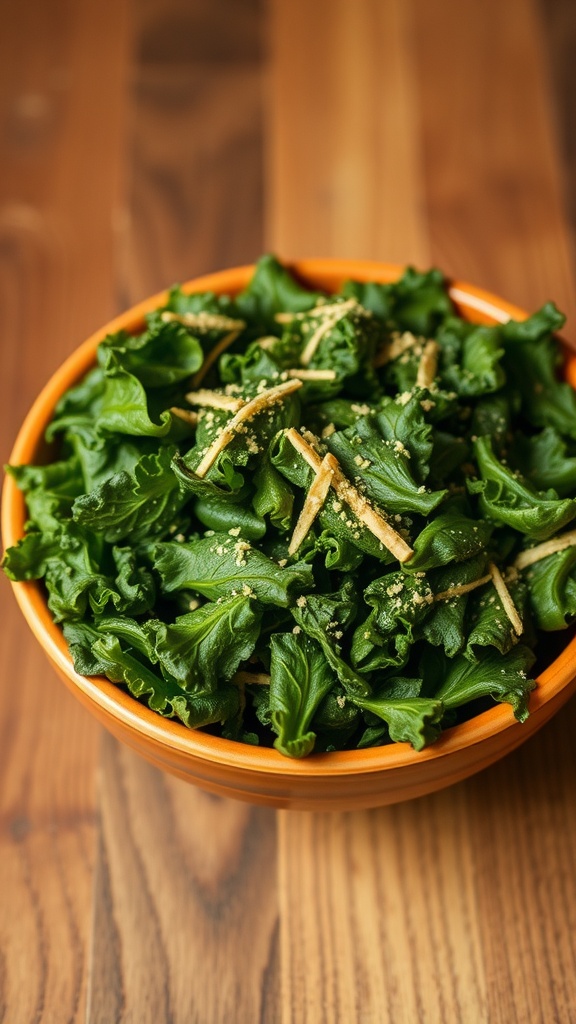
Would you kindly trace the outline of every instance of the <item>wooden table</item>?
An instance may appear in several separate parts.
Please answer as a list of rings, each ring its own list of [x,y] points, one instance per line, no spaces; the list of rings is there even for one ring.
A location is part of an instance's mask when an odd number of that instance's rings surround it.
[[[576,291],[574,283],[576,8],[566,0],[331,0],[3,0],[0,44],[0,308],[3,397],[0,412],[3,458],[7,457],[18,424],[45,378],[80,341],[119,310],[166,285],[204,271],[250,261],[266,248],[285,257],[327,255],[367,257],[441,267],[532,309],[551,297],[570,315],[566,335],[576,341]],[[154,770],[103,732],[50,672],[2,579],[0,935],[0,1020],[9,1024],[68,1022],[155,1024],[378,1022],[564,1022],[576,1020],[576,702],[505,761],[448,791],[389,809],[344,815],[274,812],[216,798]]]

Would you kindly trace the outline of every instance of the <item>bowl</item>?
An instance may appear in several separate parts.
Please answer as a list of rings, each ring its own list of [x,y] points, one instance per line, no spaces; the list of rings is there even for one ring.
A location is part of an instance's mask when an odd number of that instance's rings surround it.
[[[538,678],[538,685],[530,698],[530,717],[519,725],[508,704],[497,704],[462,724],[446,730],[437,742],[418,753],[406,742],[358,750],[314,754],[302,760],[291,760],[272,748],[256,747],[221,738],[163,718],[103,677],[83,677],[76,673],[60,628],[52,620],[41,583],[21,582],[12,585],[20,608],[54,669],[77,698],[112,734],[156,766],[215,794],[279,808],[326,811],[357,810],[392,804],[428,794],[465,779],[513,751],[543,726],[576,691],[576,639],[569,640],[563,650]],[[59,397],[93,365],[97,345],[107,334],[120,330],[142,331],[144,314],[167,302],[167,293],[160,293],[142,302],[105,326],[77,348],[46,384],[23,423],[9,461],[15,464],[43,461],[45,431]],[[304,260],[288,265],[311,288],[336,291],[347,278],[388,282],[400,277],[403,266],[355,260]],[[527,314],[516,306],[469,284],[454,282],[448,288],[459,314],[479,324],[526,318]],[[7,548],[23,537],[26,514],[24,498],[10,477],[5,480],[2,504],[3,541]],[[244,266],[197,278],[183,286],[185,290],[235,294],[247,284],[255,268]],[[576,357],[567,358],[567,379],[576,386]]]

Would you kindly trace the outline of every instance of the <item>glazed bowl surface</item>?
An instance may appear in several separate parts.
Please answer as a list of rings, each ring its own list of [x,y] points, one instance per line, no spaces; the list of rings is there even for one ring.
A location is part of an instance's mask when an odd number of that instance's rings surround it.
[[[167,720],[103,677],[83,677],[76,673],[60,628],[53,622],[41,583],[21,582],[13,584],[15,595],[28,624],[52,666],[72,692],[110,732],[156,766],[216,794],[274,807],[323,811],[363,809],[392,804],[427,794],[461,781],[511,752],[541,728],[576,691],[576,638],[571,638],[539,677],[530,699],[530,717],[519,725],[508,704],[497,704],[475,717],[444,732],[436,743],[418,753],[407,743],[313,755],[301,760],[289,759],[273,749],[238,743]],[[133,332],[143,329],[145,314],[166,303],[168,293],[160,293],[142,302],[109,323],[78,347],[53,375],[39,395],[21,427],[9,460],[13,464],[41,462],[45,453],[44,434],[59,397],[93,365],[97,346],[106,335],[121,330]],[[347,280],[389,282],[398,278],[404,267],[371,261],[314,259],[294,262],[287,265],[308,287],[334,292]],[[452,282],[448,289],[459,314],[476,323],[497,323],[526,317],[527,313],[504,300],[468,284]],[[25,500],[11,477],[5,479],[2,503],[2,527],[4,547],[12,546],[23,536],[26,519]],[[185,291],[206,291],[234,295],[247,285],[255,268],[246,265],[198,278],[182,286]],[[576,386],[576,357],[567,358],[566,377]]]

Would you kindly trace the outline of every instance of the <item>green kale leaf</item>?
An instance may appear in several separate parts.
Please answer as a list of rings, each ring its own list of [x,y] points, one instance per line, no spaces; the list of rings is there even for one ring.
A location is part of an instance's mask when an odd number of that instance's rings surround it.
[[[73,518],[85,527],[103,534],[106,540],[113,543],[129,536],[134,544],[143,539],[164,534],[170,527],[184,502],[177,478],[172,470],[173,447],[164,445],[159,447],[157,455],[144,455],[136,464],[132,472],[122,470],[112,476],[93,491],[77,498],[73,506]]]
[[[531,436],[518,432],[515,436],[509,455],[510,462],[518,467],[523,476],[537,489],[541,491],[552,489],[561,497],[568,497],[576,492],[576,455],[568,449],[568,445],[555,428],[548,426],[539,433]]]
[[[528,482],[522,479],[520,474],[511,470],[497,459],[493,451],[491,438],[481,437],[474,442],[474,450],[480,474],[480,479],[467,481],[470,493],[478,495],[481,510],[486,519],[505,524],[532,538],[542,540],[546,539],[570,522],[576,514],[576,499],[559,499],[555,490],[540,492]]]
[[[259,333],[269,333],[278,328],[274,318],[277,313],[283,312],[300,313],[313,307],[319,299],[323,297],[321,293],[313,291],[301,285],[291,273],[272,255],[266,254],[258,260],[254,274],[248,287],[235,298],[234,306],[239,315],[254,323]]]
[[[101,344],[100,353],[102,360],[106,365],[102,354],[107,350],[113,352],[118,366],[122,367],[126,372],[133,375],[147,388],[159,388],[186,380],[201,367],[203,355],[200,343],[184,326],[177,322],[163,322],[159,317],[151,328],[142,334],[132,335],[123,331],[107,337]]]
[[[497,651],[485,651],[480,661],[472,661],[462,655],[450,660],[445,658],[437,648],[429,648],[423,652],[420,665],[423,677],[427,680],[427,688],[432,690],[436,698],[442,701],[446,708],[456,708],[483,697],[492,697],[495,701],[511,703],[516,718],[522,722],[528,717],[528,698],[536,683],[526,675],[536,660],[533,651],[519,643],[503,656]]]
[[[565,550],[551,555],[530,566],[523,574],[528,581],[530,606],[537,628],[546,631],[561,630],[576,619],[576,547],[570,547]]]
[[[409,575],[399,572],[393,572],[375,580],[364,590],[364,600],[372,609],[367,619],[356,628],[352,641],[351,654],[352,665],[360,671],[368,672],[387,668],[405,666],[415,639],[415,627],[419,626],[429,613],[433,595],[428,581],[424,573]]]
[[[354,480],[356,485],[361,484],[366,495],[388,512],[393,513],[417,512],[427,516],[443,501],[447,494],[446,489],[432,492],[415,480],[410,468],[411,454],[401,440],[383,437],[370,417],[361,417],[354,426],[342,432],[335,432],[327,440],[327,447],[337,458],[349,478]]]
[[[465,506],[458,498],[448,500],[440,511],[424,528],[415,539],[413,544],[414,554],[403,566],[406,571],[423,571],[457,562],[465,561],[486,550],[493,530],[492,524],[486,520],[470,518],[464,510]]]
[[[185,588],[196,592],[212,600],[234,596],[236,592],[244,592],[246,596],[255,596],[262,604],[272,604],[287,608],[303,592],[311,589],[314,582],[311,567],[302,562],[283,568],[241,537],[236,537],[223,533],[189,543],[163,542],[155,546],[155,567],[160,576],[164,592],[169,593]]]
[[[150,708],[166,717],[177,717],[188,727],[195,728],[219,722],[224,722],[237,712],[239,704],[239,689],[232,685],[223,686],[214,692],[187,692],[173,679],[158,674],[136,656],[123,649],[119,640],[111,634],[105,634],[93,643],[92,652],[104,669],[104,673],[112,682],[125,684],[132,695],[138,698],[145,698]]]
[[[396,742],[408,742],[418,752],[437,739],[441,730],[441,723],[445,708],[441,699],[418,696],[423,681],[396,677],[389,680],[370,697],[351,696],[351,700],[359,707],[383,720],[387,726],[390,739]]]
[[[306,636],[300,638],[292,633],[271,635],[270,711],[272,728],[277,735],[273,745],[282,753],[290,757],[303,757],[310,753],[314,747],[316,736],[311,727],[311,722],[323,699],[336,683],[336,678],[325,657],[320,646]]]
[[[185,691],[214,691],[222,680],[228,682],[233,676],[241,662],[248,659],[252,654],[260,633],[262,611],[253,599],[239,595],[217,602],[210,602],[187,614],[177,617],[174,622],[169,624],[152,619],[147,628],[155,637],[154,651],[165,675],[173,677]]]

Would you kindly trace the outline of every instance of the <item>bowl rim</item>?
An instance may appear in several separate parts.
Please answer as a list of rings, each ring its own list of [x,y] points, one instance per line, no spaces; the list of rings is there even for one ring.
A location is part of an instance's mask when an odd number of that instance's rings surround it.
[[[514,726],[520,728],[509,704],[499,703],[463,723],[444,731],[436,742],[418,753],[407,743],[395,743],[383,746],[315,754],[301,760],[287,758],[272,747],[254,746],[226,739],[160,716],[123,689],[102,677],[84,677],[75,672],[61,628],[51,618],[40,581],[12,582],[15,597],[31,629],[53,664],[62,672],[69,686],[112,719],[162,748],[193,759],[255,772],[293,777],[322,777],[377,773],[441,759],[484,742]],[[136,304],[104,325],[74,350],[54,372],[33,403],[20,428],[9,459],[11,465],[31,462],[60,395],[93,365],[97,343],[118,330],[140,330],[145,314],[166,303],[169,292],[165,289]],[[314,286],[332,290],[348,279],[387,282],[399,278],[406,265],[369,260],[325,259],[283,260],[284,265],[305,281],[311,278]],[[447,279],[448,291],[456,305],[474,312],[486,322],[502,323],[511,318],[523,320],[528,315],[523,309],[490,292],[469,283]],[[546,715],[546,708],[575,677],[576,635],[537,679],[537,686],[530,696],[530,720]],[[26,511],[24,498],[12,477],[6,474],[2,496],[2,534],[5,547],[13,546],[24,534]],[[244,287],[252,275],[255,264],[248,264],[193,278],[180,286],[186,292],[211,291],[234,294]],[[576,356],[569,364],[569,378],[576,381]]]

